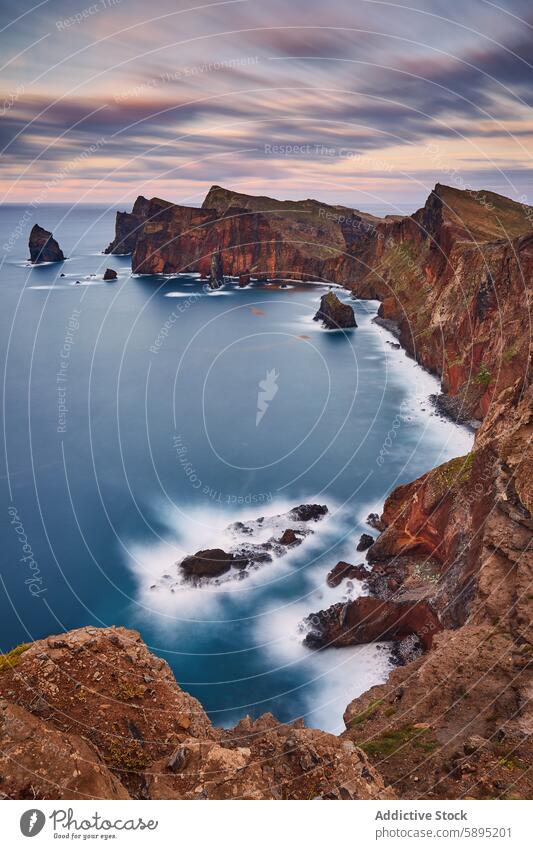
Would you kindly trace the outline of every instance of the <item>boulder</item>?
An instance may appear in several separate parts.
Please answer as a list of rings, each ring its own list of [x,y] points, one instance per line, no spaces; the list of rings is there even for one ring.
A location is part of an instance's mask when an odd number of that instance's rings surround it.
[[[374,538],[369,534],[363,533],[360,538],[359,542],[356,548],[357,551],[362,551],[366,550],[372,546],[374,542]]]
[[[343,580],[347,579],[366,580],[370,574],[363,564],[357,565],[353,565],[343,561],[339,561],[333,569],[328,574],[326,579],[328,586],[333,588],[338,586]]]
[[[117,272],[113,269],[107,268],[104,273],[103,278],[103,280],[107,281],[108,280],[113,280],[117,279]]]
[[[57,242],[53,237],[52,233],[35,224],[32,229],[30,234],[29,241],[30,261],[34,264],[49,262],[59,262],[65,259],[64,255]]]
[[[304,504],[292,509],[288,514],[288,516],[296,521],[306,522],[311,521],[317,521],[328,513],[328,509],[326,505],[310,504]]]
[[[314,317],[314,321],[322,321],[323,325],[328,329],[340,329],[357,327],[354,312],[350,305],[342,303],[334,292],[331,291],[322,296],[319,309]]]
[[[228,553],[220,549],[208,549],[199,551],[192,555],[188,556],[179,564],[182,571],[187,578],[201,578],[206,577],[210,578],[219,576],[224,574],[232,568],[243,569],[248,565],[249,560],[232,553]]]
[[[294,530],[289,528],[285,530],[279,540],[279,543],[284,546],[292,546],[301,543],[302,539],[298,536]]]
[[[380,518],[379,514],[375,513],[370,513],[367,518],[366,521],[369,526],[381,532],[385,529],[385,525]]]
[[[224,733],[222,740],[202,742],[192,739],[179,746],[170,758],[156,763],[146,772],[146,789],[150,799],[206,799],[225,800],[248,799],[252,800],[283,799],[303,800],[314,799],[394,799],[394,792],[383,784],[377,770],[371,766],[366,756],[350,742],[321,731],[305,728],[300,720],[291,725],[282,725],[268,713],[253,721],[247,716],[234,729]]]

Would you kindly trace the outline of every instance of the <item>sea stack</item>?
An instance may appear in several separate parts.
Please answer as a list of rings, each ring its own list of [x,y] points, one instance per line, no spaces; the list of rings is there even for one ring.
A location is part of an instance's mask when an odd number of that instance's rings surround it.
[[[57,242],[53,237],[52,233],[35,224],[32,229],[30,234],[29,241],[30,261],[34,264],[49,262],[57,262],[64,261],[65,257]]]
[[[117,272],[113,269],[107,268],[104,273],[103,278],[104,281],[114,280],[117,279]]]
[[[222,257],[219,249],[213,253],[211,263],[211,269],[209,285],[211,289],[219,289],[224,283],[224,277]]]
[[[334,292],[331,291],[322,296],[319,309],[314,317],[314,321],[322,321],[324,326],[328,329],[336,329],[353,328],[357,326],[353,309],[347,304],[342,303]]]

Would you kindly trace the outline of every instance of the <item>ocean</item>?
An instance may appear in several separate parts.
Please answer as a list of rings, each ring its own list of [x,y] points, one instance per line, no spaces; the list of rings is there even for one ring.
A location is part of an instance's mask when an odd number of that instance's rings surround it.
[[[472,447],[473,434],[437,416],[427,398],[439,384],[403,352],[391,346],[392,336],[372,322],[379,303],[352,299],[346,290],[335,291],[355,309],[358,328],[348,333],[324,331],[312,318],[327,287],[318,283],[281,286],[255,283],[241,290],[235,281],[212,293],[194,276],[131,276],[130,257],[104,256],[101,252],[113,237],[115,209],[41,204],[37,209],[6,205],[1,210],[0,322],[3,363],[3,468],[4,526],[1,575],[0,649],[85,625],[122,625],[139,630],[152,651],[168,660],[180,685],[201,700],[216,725],[225,725],[269,711],[285,722],[303,717],[308,725],[341,732],[343,711],[351,699],[388,676],[391,666],[388,644],[311,652],[302,645],[301,621],[310,613],[363,592],[359,581],[331,590],[324,579],[339,559],[360,563],[364,556],[354,550],[371,512],[378,512],[390,490]],[[246,579],[192,587],[181,580],[175,562],[200,549],[230,546],[234,540],[228,526],[235,521],[275,516],[303,503],[327,504],[328,514],[298,548],[250,573]],[[68,259],[62,263],[29,267],[27,239],[34,221],[53,232]],[[107,266],[118,272],[116,281],[101,280]],[[285,519],[273,523],[276,534],[288,527]]]

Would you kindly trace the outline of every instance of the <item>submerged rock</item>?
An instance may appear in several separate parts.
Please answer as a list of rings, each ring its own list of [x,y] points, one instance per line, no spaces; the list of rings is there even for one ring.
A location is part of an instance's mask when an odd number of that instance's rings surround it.
[[[57,242],[53,237],[52,233],[35,224],[32,229],[30,234],[29,241],[30,261],[34,264],[49,262],[57,262],[64,261],[65,257]]]
[[[342,303],[334,292],[331,291],[322,296],[319,309],[314,317],[314,321],[322,321],[323,325],[328,329],[353,328],[357,326],[353,309],[350,305]]]

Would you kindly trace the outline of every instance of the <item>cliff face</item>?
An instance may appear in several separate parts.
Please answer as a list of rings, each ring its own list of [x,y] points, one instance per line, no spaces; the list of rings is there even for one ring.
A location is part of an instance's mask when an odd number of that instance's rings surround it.
[[[187,270],[209,275],[212,254],[220,248],[225,273],[234,276],[250,273],[256,278],[271,277],[320,278],[334,271],[336,261],[346,248],[347,240],[344,230],[349,234],[357,231],[362,221],[370,227],[380,219],[346,208],[328,206],[313,200],[295,202],[243,195],[213,186],[200,209],[169,204],[157,199],[138,198],[131,213],[117,213],[116,237],[106,251],[113,253],[132,252],[132,270],[137,273],[174,273]]]
[[[381,299],[380,318],[398,325],[401,343],[422,365],[442,378],[442,407],[459,419],[484,419],[492,400],[502,389],[520,379],[525,387],[530,379],[526,368],[531,356],[527,302],[533,270],[533,209],[490,192],[466,192],[437,184],[423,208],[411,216],[382,219],[341,206],[330,206],[311,200],[293,202],[243,195],[214,185],[200,209],[180,206],[157,199],[138,198],[131,213],[117,213],[116,237],[106,251],[113,253],[132,253],[132,270],[137,273],[174,273],[193,270],[209,278],[212,257],[219,250],[225,275],[325,280],[349,287],[357,296]]]
[[[165,661],[151,654],[136,632],[121,628],[96,628],[86,627],[22,647],[3,658],[0,670],[0,792],[4,797],[23,799],[144,798],[209,799],[244,798],[248,799],[369,798],[394,798],[360,749],[332,735],[304,728],[301,722],[283,726],[268,714],[254,722],[246,718],[233,730],[214,729],[199,703],[180,689]]]
[[[189,268],[208,274],[212,254],[220,248],[225,273],[319,278],[344,284],[360,297],[381,299],[380,319],[397,330],[401,343],[420,363],[442,378],[441,406],[456,417],[480,421],[472,454],[452,461],[395,490],[386,501],[378,537],[367,553],[371,569],[367,582],[371,597],[320,611],[312,622],[311,645],[347,645],[375,639],[414,640],[426,650],[417,660],[393,672],[387,683],[369,691],[348,706],[346,739],[363,747],[385,778],[404,798],[529,797],[532,719],[528,707],[531,661],[531,616],[533,472],[533,390],[531,386],[531,306],[533,291],[533,209],[488,192],[465,192],[437,185],[423,208],[410,217],[377,220],[354,211],[305,201],[296,203],[245,197],[214,186],[200,211],[151,202],[133,249],[133,270],[174,272]]]

